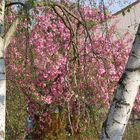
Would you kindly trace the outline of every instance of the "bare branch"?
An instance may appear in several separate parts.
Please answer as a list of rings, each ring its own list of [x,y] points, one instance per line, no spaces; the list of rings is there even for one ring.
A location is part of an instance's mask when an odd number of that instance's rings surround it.
[[[13,5],[20,5],[24,7],[25,7],[25,4],[21,2],[13,2],[6,4],[5,7],[9,7]]]
[[[16,30],[17,26],[19,23],[19,18],[17,17],[10,27],[8,31],[4,37],[4,49],[8,46],[10,42],[12,37],[13,37]]]

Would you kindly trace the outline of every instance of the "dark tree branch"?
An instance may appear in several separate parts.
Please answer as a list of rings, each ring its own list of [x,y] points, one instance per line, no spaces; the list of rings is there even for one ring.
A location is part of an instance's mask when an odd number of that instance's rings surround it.
[[[9,7],[15,5],[20,5],[24,7],[25,7],[25,4],[21,2],[11,2],[13,3],[9,3],[5,5],[5,7]]]

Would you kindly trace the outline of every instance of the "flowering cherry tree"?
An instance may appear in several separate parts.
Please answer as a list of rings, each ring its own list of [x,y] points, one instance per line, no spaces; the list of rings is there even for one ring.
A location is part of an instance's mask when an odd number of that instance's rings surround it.
[[[125,33],[123,38],[116,39],[114,36],[115,30],[115,23],[109,26],[106,26],[105,21],[112,16],[108,15],[105,15],[104,12],[96,8],[92,9],[88,7],[72,5],[71,3],[67,2],[62,3],[58,1],[59,2],[51,2],[45,3],[43,8],[38,5],[31,11],[26,13],[23,17],[20,24],[17,27],[16,33],[7,49],[7,53],[5,59],[7,66],[7,75],[9,79],[17,85],[26,96],[27,106],[30,120],[32,124],[31,128],[27,128],[27,132],[32,135],[33,138],[44,137],[51,127],[54,121],[52,117],[53,113],[61,115],[62,112],[66,116],[65,125],[64,127],[69,129],[71,134],[75,134],[81,131],[80,120],[85,124],[91,122],[90,115],[91,107],[93,106],[98,110],[102,108],[108,108],[110,105],[110,100],[116,87],[127,60],[129,52],[128,44],[131,40],[128,33]],[[9,23],[13,21],[13,16],[11,13],[6,17]],[[134,109],[138,112],[139,110],[139,106],[137,103]],[[139,96],[137,96],[137,101],[139,100]]]

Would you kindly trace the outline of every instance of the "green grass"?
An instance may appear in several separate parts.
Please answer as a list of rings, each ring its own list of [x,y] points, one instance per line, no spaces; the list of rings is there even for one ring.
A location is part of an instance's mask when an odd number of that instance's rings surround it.
[[[7,82],[7,90],[6,95],[7,93],[6,100],[6,136],[5,140],[22,140],[24,136],[25,132],[24,130],[25,128],[26,109],[25,98],[23,95],[23,94],[20,93],[18,88],[13,84],[9,82]]]

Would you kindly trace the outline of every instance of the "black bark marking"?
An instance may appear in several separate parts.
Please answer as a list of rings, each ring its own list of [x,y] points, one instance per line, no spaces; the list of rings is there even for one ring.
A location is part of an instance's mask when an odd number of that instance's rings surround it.
[[[130,108],[127,112],[127,115],[130,111]]]
[[[115,108],[122,108],[122,106],[129,106],[131,105],[124,100],[125,99],[119,99],[115,98],[114,97],[113,102],[115,102]]]
[[[124,124],[114,119],[113,118],[114,123],[117,123],[125,126],[127,124]]]
[[[133,68],[126,68],[125,70],[130,72],[134,72],[135,71],[140,70],[140,65],[139,67]]]
[[[137,52],[133,51],[131,52],[131,56],[136,58],[139,59],[140,59],[140,56],[135,53]]]
[[[6,73],[4,72],[0,72],[0,75],[4,75]]]
[[[125,80],[127,76],[126,72],[124,72],[121,77],[118,83],[120,85],[124,85],[123,80],[124,82],[124,78]]]
[[[140,35],[140,31],[139,33],[138,31],[136,35]]]
[[[106,136],[106,138],[110,138],[109,134],[107,132],[107,119],[103,122],[103,126],[104,132]]]
[[[114,122],[120,124],[122,124],[120,122],[114,119],[113,120]]]
[[[25,7],[25,4],[21,2],[12,2],[10,3],[5,5],[5,7],[9,7],[13,5],[20,5],[24,7]]]

